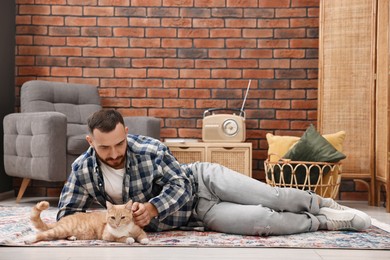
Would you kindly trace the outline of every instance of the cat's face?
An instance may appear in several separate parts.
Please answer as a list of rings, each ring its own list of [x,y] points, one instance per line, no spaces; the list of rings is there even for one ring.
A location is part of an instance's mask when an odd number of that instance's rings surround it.
[[[120,228],[121,226],[125,226],[130,224],[133,220],[132,209],[131,210],[132,203],[130,200],[127,204],[121,205],[112,205],[111,203],[107,202],[107,222],[111,227],[116,228]]]

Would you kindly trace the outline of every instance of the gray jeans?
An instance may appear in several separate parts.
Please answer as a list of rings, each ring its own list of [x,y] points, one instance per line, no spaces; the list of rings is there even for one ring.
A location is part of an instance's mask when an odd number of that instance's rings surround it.
[[[196,163],[191,167],[198,184],[198,202],[195,210],[198,218],[200,218],[208,229],[221,232],[246,235],[281,235],[315,231],[319,228],[319,220],[315,216],[319,211],[318,196],[312,193],[292,188],[276,188],[236,172],[218,164],[206,163]]]

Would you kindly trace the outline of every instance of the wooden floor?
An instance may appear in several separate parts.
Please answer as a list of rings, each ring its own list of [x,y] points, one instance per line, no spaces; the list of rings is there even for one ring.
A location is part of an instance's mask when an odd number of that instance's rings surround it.
[[[390,250],[358,250],[296,249],[266,248],[262,249],[256,248],[173,248],[162,247],[152,248],[136,248],[128,247],[114,248],[110,247],[100,248],[73,248],[69,247],[59,248],[48,248],[42,247],[38,248],[26,247],[0,247],[0,260],[20,260],[24,259],[49,260],[92,260],[111,259],[120,260],[124,259],[139,260],[149,259],[166,260],[180,260],[219,259],[227,260],[234,259],[241,260],[258,259],[267,260],[265,259],[312,260],[331,260],[340,259],[344,260],[371,259],[379,260],[390,259]],[[366,212],[372,217],[384,223],[390,224],[390,213],[386,213],[383,207],[369,207],[366,202],[351,202],[343,201],[341,204],[357,208]],[[19,205],[32,205],[42,198],[31,199],[23,199]],[[0,201],[0,205],[15,205],[14,199]],[[55,200],[50,204],[55,205]]]

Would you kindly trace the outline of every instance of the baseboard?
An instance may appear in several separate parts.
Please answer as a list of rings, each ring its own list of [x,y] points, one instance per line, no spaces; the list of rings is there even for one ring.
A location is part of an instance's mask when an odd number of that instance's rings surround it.
[[[0,201],[11,198],[14,198],[15,196],[14,191],[12,190],[10,191],[0,193]]]

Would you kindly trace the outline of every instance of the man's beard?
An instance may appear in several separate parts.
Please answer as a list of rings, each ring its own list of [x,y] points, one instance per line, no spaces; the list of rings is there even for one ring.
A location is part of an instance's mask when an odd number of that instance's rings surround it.
[[[107,165],[115,169],[119,168],[123,168],[124,166],[125,156],[121,155],[123,156],[119,156],[115,159],[111,158],[104,159],[100,158],[101,161]]]

